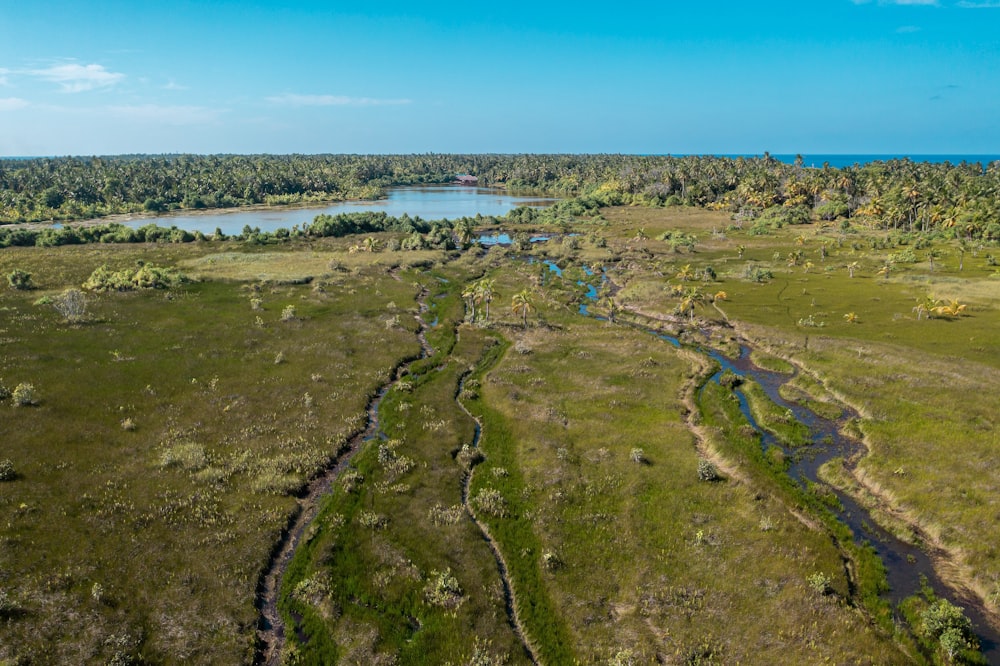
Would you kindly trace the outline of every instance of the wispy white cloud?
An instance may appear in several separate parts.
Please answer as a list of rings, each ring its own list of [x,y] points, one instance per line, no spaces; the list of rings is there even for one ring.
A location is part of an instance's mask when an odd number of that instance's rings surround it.
[[[939,0],[877,0],[877,4],[882,5],[916,6],[940,6]],[[852,4],[859,5],[871,4],[873,0],[851,0]]]
[[[29,101],[20,98],[12,97],[10,98],[0,98],[0,112],[18,110],[29,106]]]
[[[96,64],[82,65],[75,63],[66,63],[42,69],[30,70],[26,73],[57,84],[62,88],[63,92],[74,93],[113,86],[125,78],[125,74],[108,71],[104,66]]]
[[[957,7],[969,9],[993,9],[1000,8],[1000,1],[992,0],[977,1],[967,0],[962,0],[956,4]]]
[[[187,90],[189,87],[176,83],[172,78],[169,82],[161,87],[165,90],[178,91]]]
[[[134,105],[112,106],[108,107],[108,112],[117,117],[127,120],[156,123],[162,125],[184,126],[191,125],[201,125],[213,123],[226,112],[223,110],[197,106],[167,106],[152,104]]]
[[[354,97],[331,95],[305,95],[288,93],[283,95],[272,96],[265,98],[268,102],[276,105],[296,107],[311,106],[376,106],[405,105],[413,102],[409,99],[382,99],[363,97]]]
[[[0,67],[0,86],[5,86],[9,85],[9,82],[7,76],[10,72],[9,70]]]

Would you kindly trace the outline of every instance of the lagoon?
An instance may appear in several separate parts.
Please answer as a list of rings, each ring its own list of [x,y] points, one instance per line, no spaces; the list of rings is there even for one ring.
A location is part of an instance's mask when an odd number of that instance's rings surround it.
[[[316,207],[284,207],[280,208],[215,210],[210,212],[138,218],[124,223],[134,229],[151,223],[166,227],[174,226],[190,231],[200,231],[205,234],[211,234],[218,228],[228,235],[239,234],[247,226],[269,232],[281,228],[303,227],[320,214],[333,215],[358,212],[382,212],[391,216],[407,215],[428,220],[451,219],[480,216],[501,216],[520,206],[544,207],[553,204],[557,199],[511,195],[503,190],[485,188],[450,186],[418,186],[391,188],[386,199],[371,201],[344,201]]]

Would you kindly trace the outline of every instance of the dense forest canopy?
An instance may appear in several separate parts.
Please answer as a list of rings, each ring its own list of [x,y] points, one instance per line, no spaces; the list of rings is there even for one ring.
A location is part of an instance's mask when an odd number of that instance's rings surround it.
[[[0,160],[0,223],[90,219],[111,214],[377,198],[392,186],[453,182],[457,173],[476,175],[481,185],[584,199],[597,205],[630,204],[649,206],[685,205],[727,210],[742,219],[779,219],[785,223],[845,219],[868,227],[942,233],[971,239],[1000,240],[1000,160],[989,164],[920,163],[902,159],[838,168],[813,168],[781,162],[767,154],[760,158],[695,156],[474,154],[466,155],[420,154],[416,155],[190,155],[15,159]]]

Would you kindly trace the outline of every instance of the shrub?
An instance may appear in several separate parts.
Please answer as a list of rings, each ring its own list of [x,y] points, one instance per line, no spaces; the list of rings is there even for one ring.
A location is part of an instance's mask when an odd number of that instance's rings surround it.
[[[712,482],[722,479],[717,468],[713,463],[706,459],[702,458],[698,460],[697,472],[699,480],[708,482]]]
[[[143,289],[167,289],[188,281],[187,277],[173,269],[164,268],[139,262],[136,268],[113,271],[105,264],[95,270],[83,285],[84,289],[95,291],[127,291]]]
[[[432,571],[430,580],[426,588],[424,597],[427,603],[449,609],[454,609],[462,604],[464,592],[459,583],[448,568],[444,572]]]
[[[807,576],[807,585],[818,594],[825,595],[832,593],[832,579],[824,573],[820,572],[816,572]]]
[[[163,468],[178,467],[187,471],[197,471],[205,467],[208,461],[204,447],[200,444],[189,442],[183,442],[167,448],[161,455],[160,464]]]
[[[21,608],[14,598],[4,591],[0,589],[0,618],[10,618],[16,616],[21,612]]]
[[[321,573],[302,580],[294,587],[292,594],[298,601],[309,605],[318,606],[330,596],[331,590],[328,577]]]
[[[456,524],[461,521],[464,514],[464,508],[460,505],[454,505],[450,507],[444,507],[441,503],[436,503],[428,512],[428,516],[432,524],[437,525]]]
[[[507,504],[505,499],[499,491],[493,488],[482,488],[472,501],[476,508],[493,517],[506,517],[508,514]]]
[[[286,322],[292,321],[296,319],[296,309],[294,305],[287,305],[282,311],[281,317],[281,321]]]
[[[66,321],[70,323],[77,323],[83,321],[86,316],[86,299],[83,293],[78,289],[73,288],[65,290],[58,296],[52,299],[52,304],[58,313],[63,316]]]
[[[614,654],[608,661],[608,666],[633,666],[638,663],[638,660],[632,649],[623,649]]]
[[[388,522],[387,518],[372,511],[362,510],[358,515],[358,522],[364,527],[371,529],[378,529],[385,526]]]
[[[26,271],[19,269],[15,269],[7,275],[8,284],[12,288],[18,290],[29,290],[34,288],[32,281],[32,274]]]
[[[972,629],[972,623],[964,614],[963,609],[952,604],[945,599],[940,599],[921,613],[922,628],[924,633],[932,640],[937,640],[940,646],[951,660],[966,650],[978,649],[978,641]]]
[[[37,405],[37,400],[36,391],[33,385],[29,383],[21,383],[16,386],[11,395],[14,406],[20,407]]]
[[[542,556],[541,561],[543,568],[549,571],[554,571],[565,565],[557,553],[553,551],[545,551]]]
[[[478,448],[474,448],[464,443],[461,449],[456,456],[456,460],[466,469],[469,470],[476,465],[483,461],[484,457]]]
[[[743,383],[743,377],[727,369],[728,370],[723,371],[719,377],[718,382],[721,386],[728,388],[732,390]]]
[[[638,464],[643,464],[647,462],[647,458],[646,457],[643,449],[639,447],[636,447],[631,449],[629,456],[631,461]]]
[[[16,472],[13,463],[10,459],[0,460],[0,482],[14,480],[16,477]]]
[[[759,283],[764,283],[773,279],[773,274],[770,270],[764,269],[752,264],[748,264],[744,272],[744,278],[752,282]]]

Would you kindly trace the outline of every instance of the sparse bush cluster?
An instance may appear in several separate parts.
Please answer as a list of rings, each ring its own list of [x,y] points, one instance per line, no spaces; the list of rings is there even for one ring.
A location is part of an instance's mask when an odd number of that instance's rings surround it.
[[[16,477],[16,471],[12,460],[8,459],[2,459],[0,462],[0,482],[14,480]]]
[[[473,503],[477,509],[491,516],[499,518],[509,516],[506,500],[500,492],[493,488],[482,488],[473,499]]]
[[[10,594],[3,590],[0,590],[0,617],[5,619],[13,617],[18,614],[21,610],[20,606],[14,598]]]
[[[7,279],[9,287],[16,290],[29,290],[34,288],[34,286],[31,273],[20,269],[15,269],[7,275]]]
[[[24,407],[37,405],[38,399],[35,387],[30,383],[19,383],[10,394],[12,400],[12,404],[16,407]]]
[[[87,300],[83,293],[78,289],[72,288],[64,291],[59,295],[51,299],[51,303],[58,313],[63,316],[66,321],[70,323],[79,323],[86,319]]]
[[[389,440],[379,444],[378,453],[378,459],[386,473],[391,479],[396,479],[413,469],[416,465],[415,461],[407,456],[399,454],[397,450],[402,443],[400,440]]]
[[[380,515],[375,512],[367,510],[362,510],[358,515],[358,520],[359,524],[368,529],[379,529],[383,527],[388,523],[388,519],[384,516]]]
[[[744,279],[748,280],[755,283],[765,283],[770,281],[773,277],[772,271],[765,269],[753,264],[748,264],[744,271]]]
[[[945,652],[949,660],[953,660],[966,650],[977,650],[979,646],[978,640],[973,630],[971,621],[964,614],[963,609],[952,604],[945,599],[939,599],[921,613],[922,631],[930,639],[937,642],[941,650]]]
[[[743,378],[739,375],[727,369],[721,373],[718,380],[719,384],[732,390],[744,382]]]
[[[821,595],[828,595],[833,591],[832,586],[832,581],[831,577],[824,573],[820,572],[815,572],[807,577],[807,583],[812,590]]]
[[[94,271],[83,285],[86,290],[102,292],[117,291],[126,291],[146,289],[168,289],[187,282],[188,278],[174,269],[158,267],[140,261],[135,268],[112,271],[107,265],[103,265]]]
[[[443,571],[431,571],[429,582],[425,589],[424,599],[427,603],[433,605],[448,609],[458,608],[464,600],[464,592],[458,581],[449,568]]]
[[[456,459],[466,470],[470,470],[476,465],[483,461],[484,457],[479,449],[473,447],[468,444],[464,444],[456,455]]]
[[[294,598],[303,603],[315,606],[321,605],[329,596],[331,592],[330,582],[328,576],[322,573],[318,573],[310,577],[303,579],[296,584],[293,590],[292,594]]]
[[[431,523],[438,526],[443,525],[457,524],[465,514],[464,508],[460,505],[455,505],[446,507],[437,502],[428,512],[428,517]]]
[[[720,480],[722,478],[716,466],[709,460],[702,458],[698,460],[697,472],[699,480],[707,482],[712,482]]]

